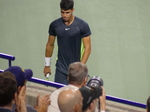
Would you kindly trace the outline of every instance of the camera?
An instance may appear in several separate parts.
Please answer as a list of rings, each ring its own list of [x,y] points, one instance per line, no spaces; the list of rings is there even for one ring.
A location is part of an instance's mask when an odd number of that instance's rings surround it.
[[[94,76],[90,78],[86,85],[87,86],[93,88],[98,88],[96,89],[100,91],[98,93],[100,97],[101,95],[102,97],[102,90],[101,86],[105,85],[104,84],[104,83],[101,77],[97,76]],[[97,108],[100,112],[100,100],[98,100],[98,106]]]
[[[87,83],[87,86],[92,87],[100,87],[104,85],[102,78],[98,76],[94,76],[92,77],[91,77]]]

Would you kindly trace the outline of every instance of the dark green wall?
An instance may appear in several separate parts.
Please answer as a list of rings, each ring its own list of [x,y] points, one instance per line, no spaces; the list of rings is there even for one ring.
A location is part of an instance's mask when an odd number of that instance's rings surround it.
[[[79,17],[83,19],[89,23],[92,33],[91,37],[92,45],[92,53],[89,59],[87,64],[89,69],[89,74],[92,76],[96,75],[101,76],[104,81],[104,85],[107,94],[139,102],[144,103],[150,94],[150,35],[150,0],[75,0],[75,10],[74,14]],[[18,65],[24,68],[31,68],[34,73],[34,77],[42,78],[44,79],[43,73],[44,61],[45,45],[47,41],[48,37],[48,31],[49,23],[60,16],[59,0],[43,0],[45,1],[37,0],[0,0],[0,52],[11,54],[17,57],[13,64],[14,65]],[[52,72],[54,75],[55,69],[55,65],[56,53],[57,45],[53,54],[52,67]],[[0,59],[0,68],[3,69],[7,68],[7,61]],[[54,81],[53,80],[54,76],[52,75],[50,80]]]

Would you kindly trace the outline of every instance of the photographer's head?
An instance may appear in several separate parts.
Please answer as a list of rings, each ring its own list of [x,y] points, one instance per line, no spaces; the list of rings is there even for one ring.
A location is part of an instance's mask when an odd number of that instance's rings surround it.
[[[69,66],[68,71],[68,76],[69,84],[71,84],[81,87],[85,85],[88,79],[88,69],[86,65],[80,62],[73,62],[75,63],[71,63]]]
[[[79,89],[82,95],[83,99],[83,107],[82,108],[83,112],[89,110],[92,112],[94,112],[95,111],[97,99],[102,95],[102,89],[99,88],[101,87],[91,87],[85,86]]]
[[[150,95],[147,100],[147,104],[146,102],[147,106],[146,105],[147,112],[150,112]]]

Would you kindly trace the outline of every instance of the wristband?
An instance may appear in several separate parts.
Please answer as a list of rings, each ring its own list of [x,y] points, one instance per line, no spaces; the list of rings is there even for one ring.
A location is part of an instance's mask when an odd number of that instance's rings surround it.
[[[51,62],[51,57],[45,57],[45,66],[50,66]]]

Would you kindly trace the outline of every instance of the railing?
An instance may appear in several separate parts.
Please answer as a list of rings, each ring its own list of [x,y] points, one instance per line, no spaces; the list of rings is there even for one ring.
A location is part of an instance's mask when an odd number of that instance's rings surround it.
[[[125,104],[138,107],[142,108],[146,108],[146,105],[144,104],[132,101],[120,98],[108,95],[106,95],[106,99],[112,101]],[[64,84],[57,83],[55,82],[47,81],[40,79],[32,77],[32,78],[27,81],[30,81],[35,83],[42,84],[48,86],[53,86],[51,87],[59,88],[65,86]]]
[[[15,57],[11,55],[3,53],[0,53],[0,58],[2,58],[8,60],[8,62],[9,68],[11,65],[11,61],[14,61],[15,59]]]
[[[125,104],[138,107],[143,108],[145,109],[146,107],[146,105],[142,103],[136,102],[129,100],[116,97],[108,95],[106,97],[107,101],[108,100],[116,102]]]
[[[33,77],[32,78],[28,80],[28,81],[40,84],[48,86],[51,86],[57,88],[64,87],[66,85],[58,83],[50,81],[48,81],[41,79]]]
[[[132,101],[120,98],[108,95],[106,95],[106,99],[112,101],[125,104],[138,107],[142,108],[146,108],[146,105],[144,104]],[[44,85],[49,86],[56,87],[54,88],[59,88],[64,86],[66,85],[54,82],[48,81],[41,79],[37,79],[39,78],[32,77],[32,78],[28,80],[28,81]],[[11,61],[14,61],[15,59],[15,57],[14,56],[2,53],[0,53],[0,58],[6,59],[9,60],[9,68],[11,65]],[[2,72],[4,71],[0,69],[0,72]]]

